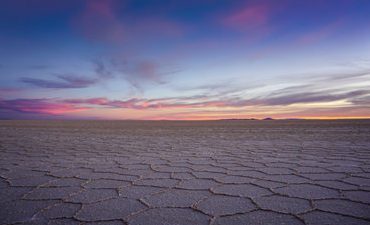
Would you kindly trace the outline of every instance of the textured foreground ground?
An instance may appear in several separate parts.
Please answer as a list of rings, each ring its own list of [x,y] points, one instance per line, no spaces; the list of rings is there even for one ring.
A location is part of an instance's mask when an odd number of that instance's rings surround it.
[[[208,122],[54,122],[0,121],[0,224],[80,224],[185,225],[209,224],[220,225],[270,225],[301,225],[355,225],[370,224],[370,121],[230,121]]]

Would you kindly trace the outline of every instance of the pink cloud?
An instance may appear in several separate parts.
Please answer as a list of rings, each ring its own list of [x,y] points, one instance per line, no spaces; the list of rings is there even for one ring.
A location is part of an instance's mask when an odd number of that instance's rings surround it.
[[[104,105],[108,103],[109,102],[107,98],[89,98],[87,99],[74,99],[64,100],[63,102],[71,104],[85,104],[100,105]]]
[[[55,102],[47,99],[24,99],[4,100],[0,100],[0,109],[2,109],[20,112],[29,113],[47,114],[54,115],[58,115],[67,113],[76,112],[82,111],[87,109],[87,107],[83,107],[72,104]]]
[[[220,24],[227,28],[235,31],[240,32],[244,35],[242,44],[244,45],[247,44],[252,45],[271,35],[278,28],[273,21],[275,16],[284,8],[283,1],[278,3],[277,5],[277,1],[263,0],[250,2],[238,8],[237,8],[225,15],[221,16]]]
[[[134,99],[124,100],[110,100],[106,98],[88,98],[86,99],[71,99],[63,100],[62,102],[70,104],[81,105],[86,105],[105,106],[115,108],[125,108],[142,109],[146,106],[144,106],[146,104],[146,100],[141,100],[133,98]]]
[[[77,31],[87,38],[94,41],[103,41],[109,43],[122,43],[122,41],[142,39],[146,39],[154,37],[161,37],[168,36],[173,37],[182,35],[186,30],[183,25],[175,21],[166,19],[159,16],[147,18],[141,17],[130,18],[116,9],[122,7],[122,1],[108,0],[88,0],[86,3],[85,9],[71,22]]]
[[[230,27],[242,30],[247,30],[264,26],[268,25],[272,12],[272,6],[265,2],[261,3],[252,5],[248,5],[240,9],[234,11],[222,20],[223,24]]]
[[[171,110],[178,110],[177,114],[189,111],[184,109],[194,109],[207,110],[220,113],[220,110],[241,110],[245,107],[254,107],[262,109],[264,107],[280,109],[284,107],[289,107],[298,103],[302,104],[319,103],[327,103],[342,100],[352,103],[353,107],[362,107],[367,101],[370,91],[368,90],[359,90],[348,92],[325,92],[321,91],[313,92],[293,92],[283,89],[281,93],[273,93],[269,95],[250,99],[234,97],[234,98],[218,98],[203,96],[195,96],[151,99],[141,98],[133,98],[125,100],[112,100],[104,97],[100,98],[61,99],[16,99],[8,100],[0,99],[0,111],[12,111],[26,113],[32,113],[54,115],[60,115],[92,109],[98,109],[102,110],[117,109],[152,110]]]
[[[109,41],[117,42],[122,41],[125,37],[125,29],[123,24],[120,20],[117,15],[114,11],[115,1],[113,0],[106,0],[102,1],[98,0],[90,0],[86,2],[85,9],[73,22],[77,30],[80,32],[86,37],[93,40],[104,41]]]
[[[192,108],[205,108],[210,107],[223,108],[227,107],[234,108],[238,108],[250,106],[286,106],[301,103],[331,102],[341,100],[346,100],[350,101],[356,98],[367,96],[370,92],[367,90],[359,90],[355,91],[342,93],[318,92],[305,92],[291,93],[289,92],[278,95],[273,95],[257,98],[246,99],[238,98],[221,99],[213,100],[203,96],[195,97],[194,96],[174,98],[162,98],[156,99],[134,98],[126,100],[111,100],[104,98],[77,99],[65,100],[62,102],[72,104],[82,104],[104,106],[115,108],[144,109],[158,109],[175,108],[179,109]]]
[[[147,109],[173,109],[175,108],[180,109],[191,108],[214,107],[226,107],[228,106],[239,107],[237,104],[233,105],[228,101],[219,100],[209,101],[205,101],[191,102],[198,99],[190,98],[174,98],[152,99],[142,99],[134,98],[126,100],[110,100],[106,98],[101,98],[79,99],[73,99],[63,100],[64,103],[80,105],[90,105],[103,106],[115,108],[119,108],[140,109],[140,110]],[[197,100],[202,100],[205,100],[202,98]]]

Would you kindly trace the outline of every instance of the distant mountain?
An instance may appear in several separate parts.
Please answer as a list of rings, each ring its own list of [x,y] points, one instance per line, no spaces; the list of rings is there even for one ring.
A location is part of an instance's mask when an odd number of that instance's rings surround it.
[[[258,120],[254,118],[239,119],[235,118],[231,118],[229,119],[220,119],[220,121],[227,121],[242,120]]]
[[[267,118],[262,119],[264,120],[275,120],[273,118],[267,117]]]

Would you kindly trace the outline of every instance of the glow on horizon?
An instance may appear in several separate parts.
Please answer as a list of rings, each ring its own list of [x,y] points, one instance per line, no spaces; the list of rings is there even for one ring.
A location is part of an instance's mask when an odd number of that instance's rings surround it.
[[[220,1],[198,0],[181,1],[173,0],[158,2],[149,1],[87,0],[51,2],[46,0],[29,1],[26,5],[23,1],[4,0],[0,11],[0,119],[90,119],[189,120],[271,118],[332,119],[349,118],[370,118],[370,2],[365,0],[294,1],[252,0]]]

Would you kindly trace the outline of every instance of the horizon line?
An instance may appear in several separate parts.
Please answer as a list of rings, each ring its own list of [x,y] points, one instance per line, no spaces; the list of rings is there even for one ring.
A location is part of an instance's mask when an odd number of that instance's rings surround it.
[[[56,119],[55,118],[51,119],[16,119],[10,118],[8,119],[0,118],[0,121],[118,121],[147,122],[163,121],[176,122],[199,122],[206,121],[204,122],[211,121],[274,121],[293,120],[297,120],[295,121],[302,120],[308,121],[319,120],[323,121],[346,120],[370,120],[370,117],[354,117],[322,118],[274,118],[269,117],[265,118],[261,118],[263,119],[255,118],[247,118],[239,119],[235,118],[215,119],[97,119],[85,118],[87,119],[79,118],[74,119],[70,118]]]

